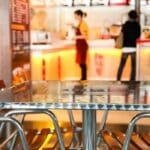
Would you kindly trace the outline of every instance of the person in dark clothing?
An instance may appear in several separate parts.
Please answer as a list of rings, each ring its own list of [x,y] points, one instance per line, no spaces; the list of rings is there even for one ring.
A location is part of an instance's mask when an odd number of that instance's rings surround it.
[[[137,21],[138,16],[136,11],[135,10],[131,10],[128,14],[129,18],[129,20],[124,24],[122,28],[123,40],[123,52],[121,58],[120,66],[119,67],[117,76],[117,80],[120,81],[124,67],[126,63],[128,56],[131,56],[131,71],[130,80],[133,81],[136,79],[136,41],[139,37],[140,39],[141,29],[140,25]]]

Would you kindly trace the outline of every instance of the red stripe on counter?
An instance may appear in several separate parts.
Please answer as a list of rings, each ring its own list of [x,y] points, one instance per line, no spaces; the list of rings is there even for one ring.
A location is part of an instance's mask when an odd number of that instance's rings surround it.
[[[137,42],[138,44],[143,43],[150,43],[150,39],[138,39]]]
[[[60,81],[61,77],[61,59],[59,55],[58,57],[58,78]]]
[[[42,79],[45,80],[46,78],[46,63],[44,57],[42,60]]]

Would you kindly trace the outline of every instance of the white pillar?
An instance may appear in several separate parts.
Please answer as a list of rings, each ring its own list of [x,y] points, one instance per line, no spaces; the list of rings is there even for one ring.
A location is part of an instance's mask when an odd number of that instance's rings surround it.
[[[11,1],[7,0],[0,0],[0,79],[5,81],[3,82],[5,82],[6,86],[9,86],[11,83],[11,57],[10,40],[10,26],[9,11],[10,7],[9,9],[9,2]]]

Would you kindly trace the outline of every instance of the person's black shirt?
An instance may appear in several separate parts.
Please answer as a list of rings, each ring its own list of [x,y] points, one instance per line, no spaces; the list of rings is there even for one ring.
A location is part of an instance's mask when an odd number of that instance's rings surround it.
[[[136,47],[136,41],[139,37],[140,38],[141,31],[140,24],[136,21],[127,21],[123,26],[122,30],[123,34],[123,47]]]

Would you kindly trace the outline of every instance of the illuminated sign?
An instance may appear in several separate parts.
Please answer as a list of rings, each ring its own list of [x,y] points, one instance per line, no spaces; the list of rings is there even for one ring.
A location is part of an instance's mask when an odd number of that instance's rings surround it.
[[[125,5],[129,4],[129,0],[110,0],[109,3],[111,5]]]

